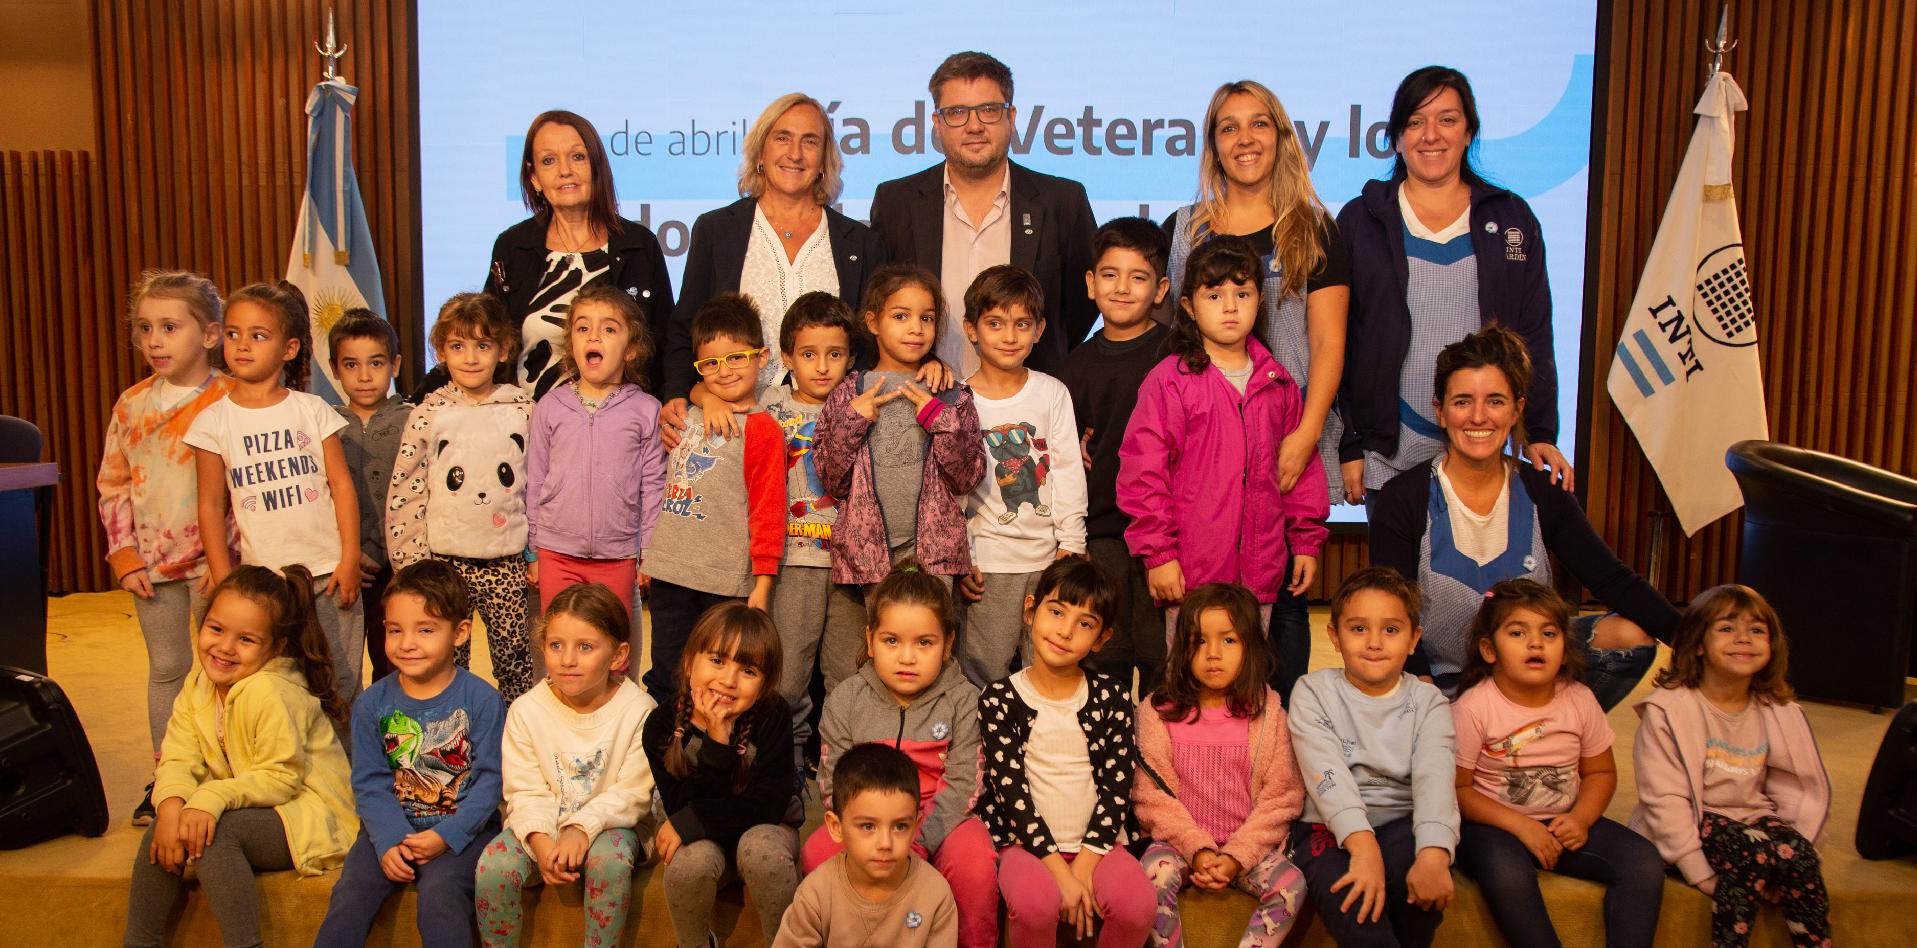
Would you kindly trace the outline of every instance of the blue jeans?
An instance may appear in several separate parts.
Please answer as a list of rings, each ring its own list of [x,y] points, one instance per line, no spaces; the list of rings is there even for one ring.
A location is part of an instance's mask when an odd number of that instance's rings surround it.
[[[1310,897],[1321,920],[1339,948],[1396,948],[1403,945],[1418,948],[1431,945],[1442,919],[1442,910],[1426,910],[1408,901],[1406,878],[1417,852],[1411,817],[1403,817],[1372,828],[1381,852],[1386,882],[1386,905],[1383,917],[1376,921],[1360,921],[1355,917],[1362,903],[1355,900],[1348,912],[1339,909],[1348,891],[1331,892],[1331,887],[1350,870],[1350,857],[1324,824],[1295,821],[1290,834],[1291,860],[1304,875]]]
[[[684,649],[699,618],[712,607],[736,599],[653,579],[645,602],[651,614],[650,668],[642,677],[642,685],[659,707],[671,708],[678,697],[678,677]]]
[[[1602,817],[1591,827],[1584,847],[1561,852],[1552,871],[1575,878],[1598,882],[1606,886],[1603,904],[1606,944],[1623,948],[1653,944],[1665,878],[1663,859],[1651,842],[1630,829]],[[1497,925],[1513,948],[1556,948],[1559,944],[1536,878],[1540,869],[1531,853],[1515,835],[1493,825],[1463,822],[1457,854],[1458,868],[1478,882]]]
[[[1311,634],[1308,612],[1308,601],[1304,595],[1292,593],[1282,585],[1272,608],[1268,628],[1268,639],[1278,660],[1268,683],[1278,694],[1285,706],[1289,708],[1289,693],[1296,680],[1307,673],[1311,649]],[[1289,584],[1292,560],[1288,558],[1285,570],[1285,585]]]
[[[416,922],[422,945],[471,946],[474,942],[475,920],[475,870],[486,843],[499,833],[496,817],[459,852],[450,851],[414,868],[418,892]],[[340,948],[364,946],[375,918],[386,900],[405,885],[391,881],[379,866],[380,857],[363,828],[346,856],[342,872],[331,894],[328,911],[314,942],[315,948]]]

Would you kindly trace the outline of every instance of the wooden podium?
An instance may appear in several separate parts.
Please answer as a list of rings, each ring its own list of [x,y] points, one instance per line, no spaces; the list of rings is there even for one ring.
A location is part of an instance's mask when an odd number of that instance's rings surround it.
[[[12,617],[0,629],[0,665],[28,670],[43,675],[47,674],[46,632],[47,624],[47,595],[38,518],[38,494],[60,482],[58,466],[51,462],[0,464],[0,614]]]

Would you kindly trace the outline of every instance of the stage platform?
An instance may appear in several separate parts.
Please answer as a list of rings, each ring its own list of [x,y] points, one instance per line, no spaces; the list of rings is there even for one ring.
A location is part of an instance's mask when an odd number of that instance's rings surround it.
[[[50,601],[49,669],[77,707],[100,765],[112,811],[111,829],[98,840],[70,836],[0,855],[0,918],[7,919],[0,941],[14,948],[118,944],[122,935],[128,876],[141,833],[126,822],[150,774],[151,760],[145,712],[145,652],[127,593],[73,595]],[[1807,709],[1835,785],[1832,821],[1821,848],[1832,899],[1836,943],[1846,945],[1917,945],[1917,860],[1865,862],[1854,851],[1856,811],[1869,765],[1890,717],[1854,708],[1809,703]],[[268,945],[308,945],[318,929],[336,873],[305,880],[278,872],[261,877],[264,929]],[[1558,934],[1566,945],[1602,945],[1601,887],[1547,874],[1543,883]],[[1246,896],[1208,894],[1186,898],[1186,938],[1192,946],[1235,945],[1252,905]],[[579,892],[576,887],[560,891],[531,890],[528,945],[577,945],[581,935]],[[1709,901],[1697,891],[1669,881],[1659,928],[1659,945],[1705,945],[1709,939]],[[669,945],[672,941],[660,883],[651,869],[641,869],[634,879],[635,900],[624,945]],[[1458,945],[1497,943],[1492,920],[1471,884],[1459,878],[1459,900],[1448,913],[1438,941]],[[1638,722],[1626,703],[1609,716],[1619,741],[1620,787],[1607,815],[1622,822],[1635,802],[1629,749]],[[218,931],[206,903],[195,895],[186,899],[172,929],[171,944],[217,945]],[[752,913],[742,911],[737,888],[724,895],[716,926],[724,945],[762,944]],[[370,944],[415,946],[412,893],[387,905]],[[1788,945],[1780,915],[1767,911],[1753,945]],[[1322,927],[1307,921],[1291,944],[1331,945]],[[1314,668],[1336,662],[1320,634],[1314,644]],[[475,671],[488,670],[482,641],[475,650]],[[820,821],[814,801],[807,830]],[[1322,611],[1314,613],[1315,629],[1324,623]]]

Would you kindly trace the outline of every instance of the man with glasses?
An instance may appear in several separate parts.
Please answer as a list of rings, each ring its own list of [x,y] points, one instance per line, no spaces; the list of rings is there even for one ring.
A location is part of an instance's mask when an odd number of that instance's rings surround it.
[[[993,266],[1011,264],[1034,273],[1043,289],[1045,330],[1030,356],[1030,367],[1056,374],[1068,350],[1087,336],[1097,315],[1089,296],[1079,288],[1092,264],[1092,240],[1096,227],[1084,187],[1078,182],[1032,171],[1007,159],[1016,119],[1011,70],[995,58],[982,52],[959,52],[947,58],[932,75],[929,85],[944,163],[878,186],[871,206],[871,225],[884,241],[890,261],[915,263],[939,274],[945,297],[945,325],[941,327],[935,354],[962,380],[977,370],[980,361],[960,327],[965,292],[977,275]]]

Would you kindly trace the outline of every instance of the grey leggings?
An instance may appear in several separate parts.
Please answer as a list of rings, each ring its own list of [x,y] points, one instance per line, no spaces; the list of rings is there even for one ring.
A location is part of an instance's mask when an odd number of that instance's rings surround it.
[[[706,839],[683,845],[663,869],[663,883],[671,922],[679,948],[703,948],[708,944],[716,893],[722,884],[742,878],[759,918],[762,936],[768,945],[774,940],[782,918],[793,899],[798,883],[797,857],[800,837],[793,827],[763,823],[748,830],[738,842],[736,862],[730,860],[719,845]]]
[[[359,692],[363,665],[365,642],[363,604],[358,598],[350,608],[340,608],[335,596],[326,594],[324,590],[331,577],[329,573],[315,577],[313,587],[318,621],[330,649],[335,673],[335,690],[343,703],[350,707]]]
[[[1020,573],[981,573],[983,591],[980,601],[961,605],[962,630],[957,647],[957,659],[967,678],[980,689],[1010,675],[1021,662],[1029,660],[1030,646],[1024,619],[1025,599],[1035,593],[1041,571]]]
[[[193,664],[196,633],[207,609],[207,601],[193,589],[198,580],[190,579],[154,584],[152,599],[134,598],[135,613],[145,639],[149,665],[147,697],[150,736],[154,753],[159,753],[174,702],[183,687],[183,681]]]
[[[240,948],[260,945],[259,902],[254,879],[255,870],[281,871],[294,867],[279,814],[268,808],[245,808],[226,811],[218,820],[212,840],[194,866],[202,894],[210,903],[226,946]],[[155,826],[148,827],[136,854],[131,878],[124,944],[130,948],[163,945],[168,918],[185,886],[185,880],[148,860]]]

